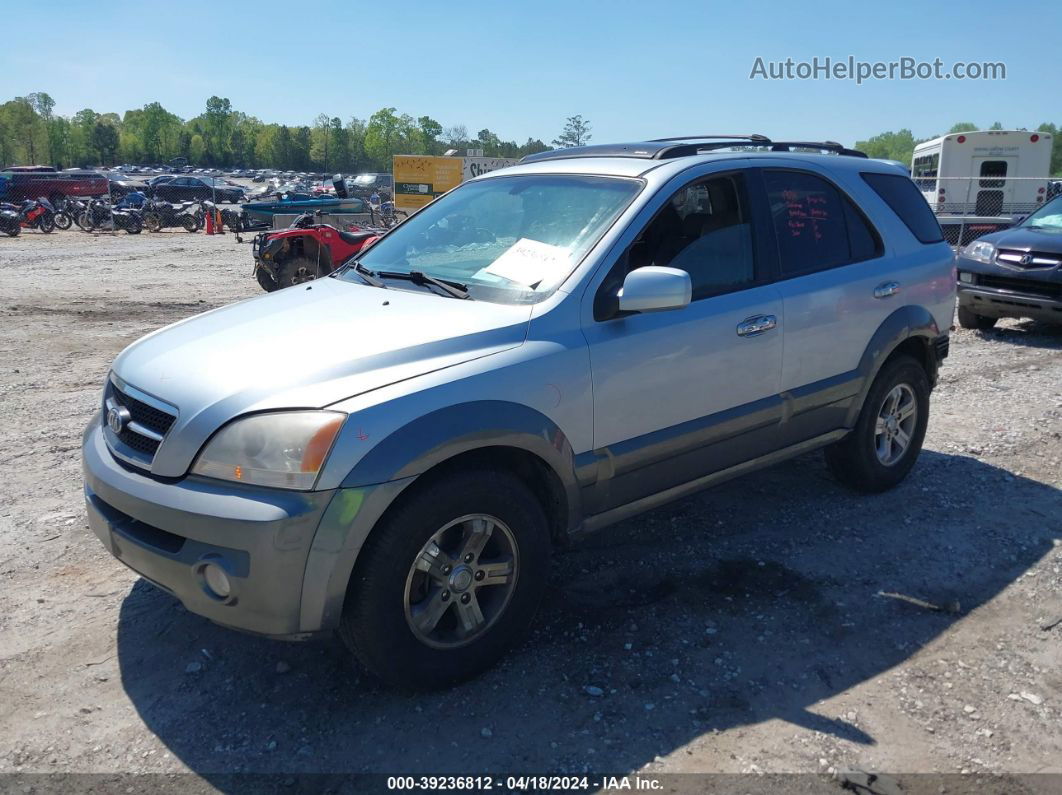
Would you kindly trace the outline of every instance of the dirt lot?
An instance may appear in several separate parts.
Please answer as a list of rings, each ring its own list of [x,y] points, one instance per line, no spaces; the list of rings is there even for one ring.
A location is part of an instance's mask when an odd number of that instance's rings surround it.
[[[97,404],[108,364],[123,347],[154,327],[257,293],[247,244],[185,233],[97,236],[73,231],[0,240],[0,443],[5,454],[0,495],[0,772],[195,772],[188,784],[225,787],[225,773],[322,771],[446,773],[606,771],[827,772],[849,768],[915,773],[1062,773],[1062,623],[1062,578],[1062,330],[1010,321],[991,333],[955,332],[921,461],[901,488],[879,497],[855,497],[831,481],[818,454],[775,467],[591,536],[558,554],[552,589],[529,642],[483,678],[445,693],[416,696],[386,690],[363,677],[338,643],[284,644],[231,633],[190,614],[112,559],[86,528],[81,497],[79,434]],[[897,592],[953,609],[938,612],[878,594]]]

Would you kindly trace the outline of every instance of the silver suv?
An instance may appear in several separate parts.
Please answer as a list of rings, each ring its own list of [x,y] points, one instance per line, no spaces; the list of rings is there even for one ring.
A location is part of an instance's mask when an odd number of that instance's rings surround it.
[[[399,686],[432,687],[456,681],[489,667],[528,627],[547,580],[551,547],[582,531],[598,528],[740,474],[821,447],[838,479],[859,491],[881,491],[903,480],[920,452],[939,363],[946,354],[955,296],[952,253],[916,185],[894,168],[831,143],[787,143],[752,137],[672,140],[552,151],[470,181],[427,206],[332,276],[208,312],[156,332],[131,345],[116,359],[83,443],[85,493],[91,528],[118,559],[216,623],[273,637],[304,638],[338,631],[368,670]]]

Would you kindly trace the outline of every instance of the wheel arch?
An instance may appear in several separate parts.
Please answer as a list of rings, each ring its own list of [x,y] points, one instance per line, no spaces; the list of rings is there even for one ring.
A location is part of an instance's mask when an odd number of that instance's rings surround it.
[[[480,467],[509,470],[532,489],[545,511],[554,543],[563,543],[579,521],[581,508],[571,445],[565,433],[550,419],[531,407],[503,401],[475,401],[431,412],[406,424],[383,439],[351,469],[333,500],[314,537],[304,576],[300,624],[304,631],[332,630],[338,625],[348,585],[366,540],[390,510],[431,482],[459,468]]]
[[[934,343],[941,333],[935,318],[924,306],[906,305],[897,309],[882,322],[871,338],[861,358],[858,369],[862,378],[862,385],[857,399],[850,408],[846,423],[849,428],[854,426],[872,384],[885,363],[895,356],[906,354],[916,359],[925,369],[931,385],[935,384],[938,364]]]

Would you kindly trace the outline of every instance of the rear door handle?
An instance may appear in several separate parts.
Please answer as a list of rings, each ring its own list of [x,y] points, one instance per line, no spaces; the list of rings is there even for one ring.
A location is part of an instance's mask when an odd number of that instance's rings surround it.
[[[878,299],[883,299],[899,293],[900,287],[899,282],[891,281],[878,285],[874,290],[874,297]]]
[[[777,327],[777,318],[773,315],[755,315],[746,319],[737,325],[736,332],[739,336],[746,337],[759,335]]]

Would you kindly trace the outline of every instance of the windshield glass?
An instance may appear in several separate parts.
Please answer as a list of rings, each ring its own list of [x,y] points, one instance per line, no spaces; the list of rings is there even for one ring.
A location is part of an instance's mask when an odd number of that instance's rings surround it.
[[[357,176],[352,180],[353,184],[361,186],[374,184],[376,180],[376,175],[369,174],[367,175],[361,175]]]
[[[1062,196],[1058,196],[1029,216],[1020,224],[1024,227],[1036,227],[1062,231]]]
[[[437,278],[466,284],[474,298],[509,303],[531,303],[542,299],[564,280],[642,187],[640,181],[613,177],[553,175],[511,176],[469,182],[424,208],[366,251],[359,261],[371,271],[421,272]],[[358,274],[347,271],[340,278],[358,282]]]

